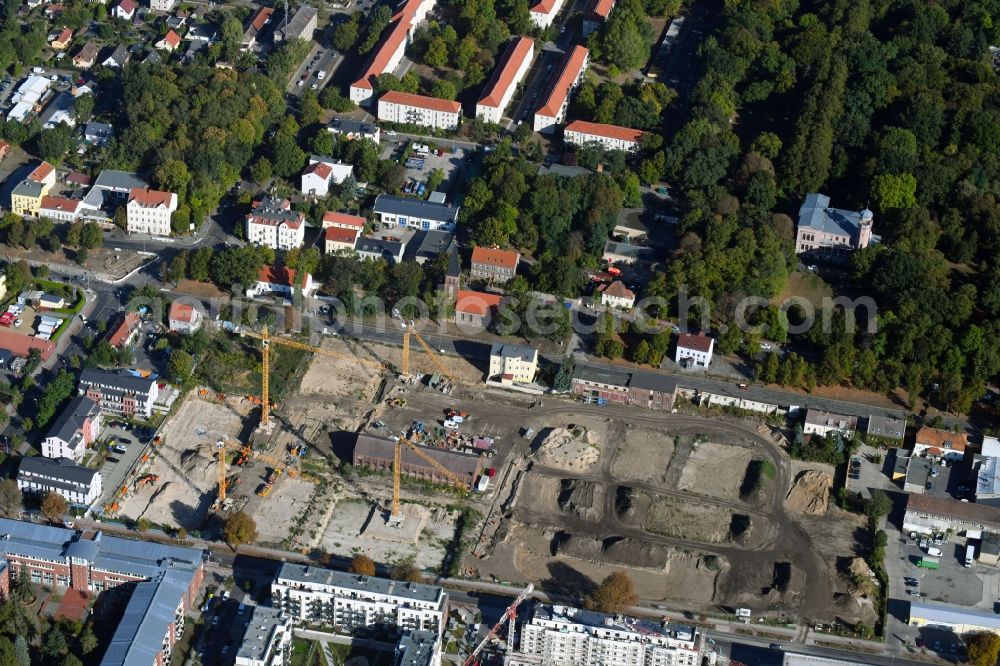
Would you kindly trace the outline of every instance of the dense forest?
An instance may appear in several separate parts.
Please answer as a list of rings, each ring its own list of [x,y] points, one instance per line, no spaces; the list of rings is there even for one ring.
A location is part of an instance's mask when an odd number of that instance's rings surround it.
[[[867,334],[864,309],[853,332],[836,325],[826,333],[817,326],[794,338],[806,358],[788,380],[802,385],[844,383],[883,392],[901,385],[909,389],[911,406],[919,393],[957,411],[966,411],[1000,369],[1000,91],[987,46],[1000,42],[1000,1],[837,0],[824,2],[774,1],[729,3],[721,7],[721,25],[700,49],[704,75],[693,90],[691,115],[678,133],[668,138],[662,156],[665,176],[682,196],[677,248],[647,292],[674,300],[682,288],[712,304],[711,318],[714,325],[730,322],[740,298],[750,295],[772,299],[780,294],[797,262],[792,249],[793,220],[806,192],[823,191],[842,209],[873,208],[882,244],[855,254],[849,267],[833,280],[835,292],[852,297],[867,294],[877,298],[877,333]],[[719,339],[722,350],[756,352],[757,338],[732,328]],[[776,306],[755,311],[752,320],[770,324],[769,339],[786,340]],[[760,370],[774,369],[777,359],[768,359]]]

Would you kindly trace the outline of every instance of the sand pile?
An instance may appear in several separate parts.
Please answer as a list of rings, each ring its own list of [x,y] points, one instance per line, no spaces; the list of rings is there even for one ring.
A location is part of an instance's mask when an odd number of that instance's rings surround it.
[[[556,467],[570,471],[585,471],[597,463],[600,457],[602,443],[599,436],[586,428],[578,426],[567,428],[554,428],[540,445],[540,461],[545,465]]]
[[[807,470],[800,473],[797,477],[785,500],[785,506],[788,510],[811,515],[823,515],[827,512],[829,501],[829,494],[832,487],[832,478],[830,474],[815,470]]]
[[[587,520],[598,521],[601,517],[605,491],[603,485],[572,479],[564,479],[561,483],[561,490],[558,500],[560,508],[565,512],[570,513]]]
[[[847,567],[851,581],[854,587],[854,592],[859,596],[869,596],[875,593],[877,590],[876,580],[870,567],[866,561],[859,557],[853,557],[850,561]]]

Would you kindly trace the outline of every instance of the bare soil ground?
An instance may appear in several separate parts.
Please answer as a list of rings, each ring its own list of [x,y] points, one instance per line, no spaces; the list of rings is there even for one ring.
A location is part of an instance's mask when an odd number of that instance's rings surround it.
[[[829,500],[829,495],[833,480],[831,475],[825,472],[817,470],[806,470],[799,473],[785,499],[785,508],[791,512],[795,512],[818,516],[824,515],[827,511]]]
[[[625,428],[624,441],[619,445],[612,469],[612,473],[615,478],[622,481],[637,481],[662,484],[675,449],[674,438],[666,432],[633,426]]]
[[[268,496],[260,499],[254,511],[254,517],[257,523],[258,541],[261,545],[278,545],[289,536],[294,521],[310,504],[316,485],[310,482],[283,475]]]
[[[536,454],[539,463],[545,466],[563,470],[573,473],[584,473],[593,469],[599,462],[607,440],[608,426],[607,421],[590,418],[554,425],[550,430],[542,433],[544,437]]]
[[[743,532],[732,530],[733,513],[727,509],[709,504],[692,502],[672,497],[654,497],[642,522],[642,527],[649,532],[675,538],[708,543],[724,543],[741,539],[741,535],[750,529],[749,524]]]
[[[347,358],[336,358],[315,353],[300,386],[299,395],[319,394],[350,397],[360,400],[371,399],[381,380],[380,366],[376,364],[369,354],[355,344],[350,346],[337,340],[326,340],[321,347],[343,355]]]
[[[677,486],[678,490],[688,490],[698,494],[730,500],[738,500],[740,496],[740,488],[746,474],[748,464],[753,457],[753,450],[746,447],[707,442],[693,444],[693,450],[686,463]]]

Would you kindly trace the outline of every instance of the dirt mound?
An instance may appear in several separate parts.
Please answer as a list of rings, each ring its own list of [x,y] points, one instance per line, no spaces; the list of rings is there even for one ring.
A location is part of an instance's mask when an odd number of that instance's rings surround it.
[[[565,428],[555,428],[548,434],[539,447],[540,461],[544,464],[572,471],[584,471],[595,465],[600,458],[602,442],[600,437],[592,431],[581,426],[572,426]]]
[[[831,475],[825,472],[814,470],[805,470],[798,475],[785,500],[785,506],[788,510],[811,515],[823,515],[827,512],[829,501],[829,495],[833,481]]]
[[[668,549],[656,544],[623,537],[611,537],[600,539],[581,537],[561,531],[553,540],[553,554],[574,558],[641,568],[662,570],[666,567],[669,557]]]
[[[592,482],[587,482],[574,479],[563,479],[561,483],[561,490],[558,500],[560,508],[565,512],[570,513],[587,520],[598,521],[601,517],[605,491],[603,486]]]
[[[852,591],[856,596],[867,597],[877,593],[877,587],[875,575],[866,561],[858,556],[850,559],[846,564],[847,576],[852,587]]]

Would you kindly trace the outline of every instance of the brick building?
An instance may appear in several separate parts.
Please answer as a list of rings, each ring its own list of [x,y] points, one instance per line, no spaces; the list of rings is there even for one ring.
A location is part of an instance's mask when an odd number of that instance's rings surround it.
[[[355,443],[352,462],[356,466],[366,467],[376,470],[391,470],[396,444],[389,438],[358,433]],[[435,459],[438,463],[463,480],[469,490],[483,470],[482,456],[443,449],[417,446],[421,452]],[[446,477],[434,467],[416,455],[410,447],[404,446],[402,450],[402,473],[408,476],[437,483],[454,484],[453,479]]]

